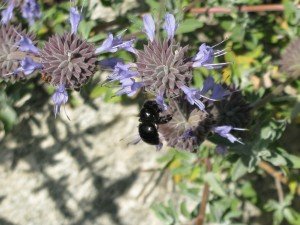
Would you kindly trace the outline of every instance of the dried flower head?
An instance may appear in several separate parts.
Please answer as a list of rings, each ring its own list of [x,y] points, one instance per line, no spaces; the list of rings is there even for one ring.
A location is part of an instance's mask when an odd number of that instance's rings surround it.
[[[248,104],[240,91],[233,91],[229,96],[221,101],[219,101],[213,102],[211,111],[210,112],[215,120],[217,125],[221,125],[225,124],[230,125],[234,127],[245,127],[249,124],[251,116],[250,115],[250,105]]]
[[[161,135],[166,142],[169,147],[174,147],[192,152],[196,152],[201,143],[203,142],[209,133],[213,124],[213,121],[210,115],[206,112],[202,111],[195,106],[191,105],[184,98],[180,97],[179,98],[171,99],[167,112],[172,115],[172,120],[167,123],[158,126],[158,130]]]
[[[20,43],[24,37],[31,40],[34,38],[32,34],[27,34],[24,30],[23,32],[20,26],[15,27],[11,25],[1,25],[0,30],[0,77],[3,79],[13,81],[21,79],[25,79],[26,75],[23,70],[18,69],[22,67],[21,63],[26,57],[31,55],[31,53],[24,52],[20,47]]]
[[[300,76],[300,38],[297,38],[288,45],[283,55],[282,56],[281,61],[282,69],[288,76],[296,78]]]
[[[51,37],[45,45],[43,49],[40,54],[42,59],[43,71],[47,76],[51,78],[50,84],[57,86],[64,85],[68,90],[68,88],[76,90],[78,89],[87,82],[89,78],[91,78],[94,73],[96,66],[97,62],[97,58],[95,54],[95,49],[94,45],[87,42],[88,41],[83,40],[76,34],[67,33],[63,35],[57,34]]]
[[[145,86],[145,90],[152,93],[156,94],[162,94],[167,97],[174,97],[180,95],[180,87],[190,82],[192,78],[191,65],[192,64],[185,61],[188,48],[187,46],[183,47],[173,41],[154,39],[153,43],[150,41],[147,46],[144,46],[144,50],[138,51],[136,63],[138,72],[141,79]]]

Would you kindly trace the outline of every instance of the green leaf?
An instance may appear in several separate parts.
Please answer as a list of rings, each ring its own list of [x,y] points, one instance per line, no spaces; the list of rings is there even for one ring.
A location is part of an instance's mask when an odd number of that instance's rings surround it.
[[[204,175],[204,179],[210,186],[213,192],[218,195],[222,197],[225,197],[226,195],[225,189],[222,185],[220,180],[217,179],[214,173],[210,172]]]
[[[230,172],[231,176],[231,178],[234,182],[235,181],[237,180],[248,172],[248,169],[243,162],[241,158],[239,160],[234,163],[232,167]]]
[[[180,23],[180,26],[178,28],[176,33],[180,34],[192,32],[199,28],[203,27],[203,22],[200,21],[196,19],[192,18],[188,19],[187,19]]]
[[[0,110],[0,120],[3,122],[5,131],[7,132],[11,130],[15,124],[17,119],[17,115],[14,109],[11,107],[7,105],[3,106],[2,107]]]

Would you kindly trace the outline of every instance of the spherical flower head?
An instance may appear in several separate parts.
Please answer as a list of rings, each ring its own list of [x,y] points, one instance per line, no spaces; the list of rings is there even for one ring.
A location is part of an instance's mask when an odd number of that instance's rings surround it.
[[[97,62],[97,58],[95,54],[95,48],[93,44],[88,43],[75,34],[67,33],[63,35],[57,34],[51,37],[45,44],[44,48],[40,54],[42,59],[43,71],[50,79],[50,83],[55,86],[63,85],[67,88],[77,90],[89,80],[93,76],[96,66]]]
[[[192,78],[191,63],[185,61],[188,48],[187,46],[183,47],[176,43],[172,40],[159,40],[157,39],[152,42],[149,42],[147,46],[144,46],[144,50],[142,50],[137,52],[137,61],[136,59],[137,70],[142,81],[145,85],[145,90],[156,95],[162,95],[165,97],[174,97],[179,95],[181,91],[180,87],[189,83]]]
[[[209,114],[206,112],[202,111],[195,106],[191,105],[184,97],[178,97],[180,98],[171,99],[167,113],[172,114],[172,120],[167,123],[158,126],[158,130],[161,135],[166,142],[168,146],[183,150],[192,152],[196,152],[201,144],[205,139],[209,133],[212,126],[212,121]]]
[[[286,73],[287,75],[288,76],[294,78],[299,78],[300,76],[300,38],[297,38],[290,43],[285,50],[283,55],[282,55],[281,59],[282,71]]]
[[[242,94],[242,92],[234,88],[231,88],[231,94],[230,94],[223,99],[224,100],[212,102],[210,108],[210,112],[218,125],[226,124],[235,127],[247,127],[249,124],[251,120],[251,112],[250,114],[251,109],[249,105]]]
[[[177,27],[176,20],[172,14],[166,13],[165,20],[163,27],[167,33],[167,38],[163,40],[155,36],[155,24],[154,20],[150,14],[143,15],[144,30],[148,38],[148,45],[145,45],[143,50],[137,51],[137,61],[136,59],[137,70],[141,79],[145,86],[146,91],[156,95],[160,95],[164,97],[174,97],[179,95],[181,91],[179,87],[189,84],[192,78],[192,62],[186,62],[187,56],[188,46],[182,47],[174,39],[175,32]]]
[[[20,44],[23,37],[25,37],[30,40],[34,40],[34,35],[26,33],[22,30],[20,26],[16,27],[9,25],[1,25],[0,30],[0,78],[6,80],[13,82],[17,80],[24,79],[26,78],[26,74],[25,74],[23,69],[19,69],[23,67],[21,64],[26,57],[31,55],[31,53],[23,52],[20,48]],[[31,41],[32,45],[34,44],[34,41]]]

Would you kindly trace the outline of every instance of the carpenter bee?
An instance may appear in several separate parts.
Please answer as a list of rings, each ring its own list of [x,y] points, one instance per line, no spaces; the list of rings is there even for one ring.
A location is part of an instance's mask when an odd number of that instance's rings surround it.
[[[145,142],[151,145],[159,145],[160,141],[158,132],[157,127],[158,124],[163,124],[167,123],[172,119],[172,115],[160,116],[159,113],[163,111],[159,106],[155,100],[149,100],[144,103],[144,104],[139,114],[139,122],[140,120],[139,129],[139,134],[141,139]]]

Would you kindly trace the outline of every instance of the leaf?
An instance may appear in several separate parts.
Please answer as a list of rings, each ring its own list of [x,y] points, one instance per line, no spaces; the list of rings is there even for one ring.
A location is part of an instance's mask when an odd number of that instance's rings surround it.
[[[191,213],[188,212],[190,211],[188,211],[186,206],[186,202],[185,201],[181,203],[180,206],[180,211],[182,215],[186,218],[190,220],[191,218]]]
[[[221,184],[221,183],[212,172],[210,172],[204,175],[204,179],[210,186],[213,192],[218,195],[222,197],[225,197],[226,195],[225,189],[224,188]]]
[[[247,166],[245,166],[241,158],[239,160],[234,163],[232,167],[230,172],[231,176],[231,178],[234,182],[235,181],[237,180],[248,172],[248,170]]]
[[[203,22],[200,21],[196,19],[190,18],[191,19],[187,19],[180,23],[180,25],[177,30],[176,33],[180,34],[192,32],[199,28],[203,27]]]
[[[0,120],[3,122],[5,131],[7,132],[10,131],[15,124],[17,119],[17,115],[14,109],[11,107],[7,105],[3,106],[2,107],[0,110]]]

